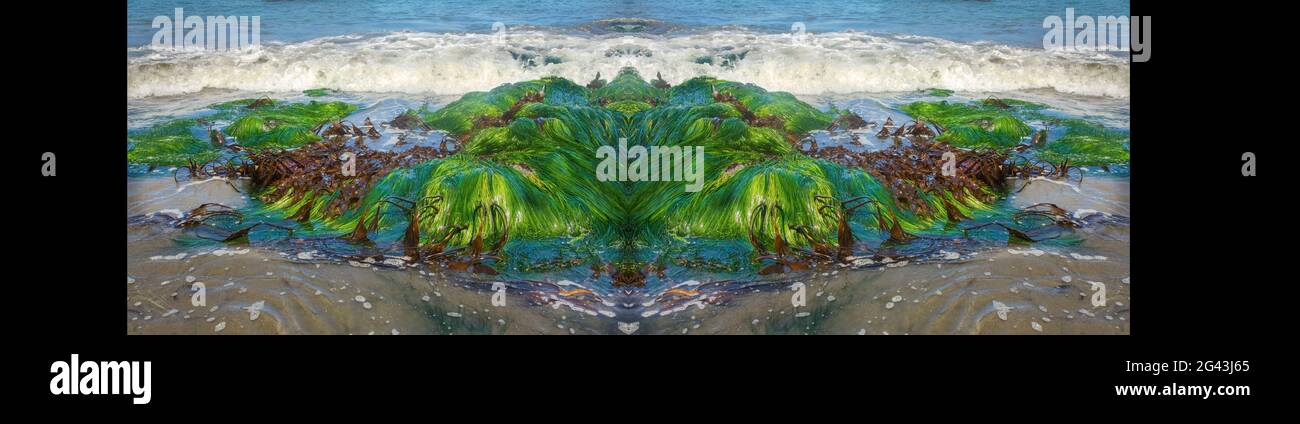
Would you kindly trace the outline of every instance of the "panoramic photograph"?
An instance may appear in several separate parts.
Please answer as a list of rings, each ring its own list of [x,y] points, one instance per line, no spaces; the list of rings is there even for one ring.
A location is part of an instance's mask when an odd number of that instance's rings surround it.
[[[140,0],[126,2],[126,140],[121,159],[126,167],[126,331],[133,335],[1130,335],[1130,67],[1150,56],[1128,1],[1080,0],[784,2],[656,1],[227,1]]]

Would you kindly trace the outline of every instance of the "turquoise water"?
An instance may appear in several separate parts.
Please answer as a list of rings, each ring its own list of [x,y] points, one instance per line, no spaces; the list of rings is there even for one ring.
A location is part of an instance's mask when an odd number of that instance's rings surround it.
[[[746,1],[667,0],[647,1],[578,1],[564,0],[523,2],[495,0],[464,2],[434,2],[394,0],[368,2],[334,1],[262,1],[238,0],[216,3],[190,0],[129,1],[127,17],[127,46],[132,47],[148,44],[156,30],[150,26],[154,16],[173,16],[176,6],[193,15],[260,16],[262,41],[296,42],[327,36],[398,31],[491,33],[494,21],[512,28],[523,26],[582,31],[584,24],[598,19],[629,18],[653,19],[674,25],[670,31],[687,31],[726,26],[769,32],[788,32],[796,21],[804,23],[808,32],[856,31],[874,33],[923,35],[964,42],[987,41],[1023,47],[1041,46],[1043,17],[1064,14],[1065,7],[1074,7],[1078,15],[1128,16],[1130,2],[1121,0],[1042,1],[1026,0],[978,1],[830,1],[792,2],[776,0]]]

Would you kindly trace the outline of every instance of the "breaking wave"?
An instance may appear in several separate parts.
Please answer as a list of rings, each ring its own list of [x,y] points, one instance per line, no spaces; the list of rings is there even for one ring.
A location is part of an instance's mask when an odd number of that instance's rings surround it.
[[[345,91],[423,93],[450,95],[489,89],[503,83],[555,75],[583,83],[599,72],[608,77],[630,65],[649,77],[659,73],[671,83],[702,75],[758,84],[765,88],[802,94],[908,91],[936,87],[960,91],[989,92],[1048,88],[1063,93],[1128,99],[1130,90],[1129,64],[1125,58],[1104,54],[1086,54],[1014,47],[990,43],[961,43],[932,37],[839,32],[808,34],[803,38],[742,30],[719,30],[667,35],[577,35],[545,30],[526,30],[503,35],[400,32],[336,36],[295,43],[266,43],[249,50],[226,52],[157,50],[150,47],[128,48],[127,98],[179,95],[211,88],[250,91],[297,91],[322,87]]]

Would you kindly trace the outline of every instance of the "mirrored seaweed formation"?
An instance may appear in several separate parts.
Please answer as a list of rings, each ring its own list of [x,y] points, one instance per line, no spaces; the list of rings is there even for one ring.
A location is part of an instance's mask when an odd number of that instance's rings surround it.
[[[685,280],[744,280],[841,264],[863,264],[863,259],[930,255],[939,248],[986,240],[1027,244],[1057,238],[1080,222],[1054,206],[1019,212],[997,204],[1012,177],[1067,176],[1071,165],[1110,165],[1128,162],[1127,135],[1087,121],[1050,117],[1041,105],[1007,99],[987,99],[973,103],[915,102],[901,108],[915,119],[898,125],[886,121],[877,136],[893,143],[879,150],[855,151],[838,146],[820,148],[807,137],[811,131],[850,131],[873,125],[847,111],[825,113],[789,95],[752,85],[699,76],[673,86],[659,78],[647,83],[635,69],[625,69],[607,82],[599,77],[585,86],[559,77],[503,85],[487,92],[470,93],[438,110],[411,110],[382,125],[343,121],[356,107],[341,102],[284,104],[266,98],[213,106],[229,126],[207,129],[208,141],[199,137],[203,122],[182,119],[128,134],[130,163],[188,166],[189,174],[248,177],[261,204],[243,211],[196,209],[179,221],[228,231],[212,239],[246,244],[254,224],[269,224],[260,240],[279,239],[291,228],[295,238],[347,259],[399,258],[406,265],[422,264],[514,281],[593,280],[605,287],[658,287],[664,291]],[[600,181],[597,148],[618,145],[621,138],[631,149],[655,147],[677,152],[701,145],[705,153],[700,190],[688,191],[686,181]],[[364,140],[380,137],[380,128],[411,134],[445,133],[438,144],[390,150],[373,150]],[[1029,122],[1044,122],[1038,132]]]

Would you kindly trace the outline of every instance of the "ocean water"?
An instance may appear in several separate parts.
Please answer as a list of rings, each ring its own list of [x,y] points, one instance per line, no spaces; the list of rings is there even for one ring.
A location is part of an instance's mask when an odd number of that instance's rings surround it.
[[[226,2],[219,6],[197,2],[130,2],[127,10],[128,99],[194,93],[207,88],[267,92],[289,92],[321,87],[353,92],[386,92],[452,95],[491,88],[502,83],[556,75],[583,82],[598,72],[610,76],[627,65],[674,82],[705,74],[800,94],[908,91],[934,87],[977,92],[1048,89],[1067,94],[1127,98],[1129,91],[1128,59],[1116,54],[1045,51],[1042,46],[1044,16],[1063,15],[1068,4],[1079,15],[1127,15],[1127,1],[1044,2],[1035,1],[815,2],[791,6],[783,2],[632,1],[610,2],[526,2],[520,6],[491,0],[478,2],[437,3],[385,1],[356,5],[349,2]],[[151,48],[153,16],[173,16],[173,6],[195,15],[261,16],[261,47],[229,52],[181,51]],[[791,27],[802,22],[805,35],[794,36]],[[501,33],[492,32],[496,21],[506,25]]]
[[[741,28],[769,32],[788,32],[794,22],[803,22],[809,32],[852,31],[930,36],[965,42],[988,41],[1026,47],[1041,45],[1043,17],[1064,14],[1065,7],[1073,7],[1078,15],[1128,16],[1130,2],[1122,0],[1047,1],[1037,0],[966,0],[904,1],[870,0],[846,1],[804,1],[758,0],[754,1],[676,0],[638,1],[629,0],[601,1],[554,0],[526,2],[495,0],[464,2],[389,0],[360,2],[346,1],[272,1],[238,0],[217,3],[191,0],[128,1],[127,46],[147,45],[156,30],[149,26],[156,15],[171,16],[175,7],[183,8],[190,15],[261,16],[263,41],[299,42],[319,37],[397,31],[444,33],[490,33],[494,22],[501,22],[510,27],[523,26],[574,30],[594,20],[625,18],[651,19],[676,24],[679,31],[713,27]]]

